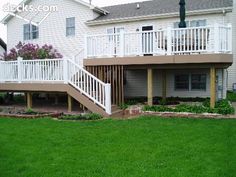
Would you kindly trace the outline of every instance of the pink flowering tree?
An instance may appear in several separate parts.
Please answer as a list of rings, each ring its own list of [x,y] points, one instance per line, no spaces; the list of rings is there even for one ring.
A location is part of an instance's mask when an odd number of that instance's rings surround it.
[[[9,53],[5,53],[3,57],[3,60],[9,61],[10,60],[17,60],[17,57],[21,57],[25,60],[42,59],[47,59],[62,58],[63,56],[55,49],[54,49],[52,45],[48,45],[46,44],[41,47],[38,45],[28,43],[26,44],[20,42],[14,47],[16,48],[12,48]]]

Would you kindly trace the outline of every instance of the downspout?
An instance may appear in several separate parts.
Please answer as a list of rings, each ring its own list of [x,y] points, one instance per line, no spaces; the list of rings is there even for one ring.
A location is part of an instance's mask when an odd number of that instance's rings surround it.
[[[222,19],[222,24],[225,25],[225,19],[226,13],[227,13],[225,9],[222,10],[222,16],[223,14]]]
[[[228,91],[228,83],[229,85],[228,80],[229,75],[228,77],[229,73],[228,69],[226,69],[226,85],[227,83],[226,87]]]

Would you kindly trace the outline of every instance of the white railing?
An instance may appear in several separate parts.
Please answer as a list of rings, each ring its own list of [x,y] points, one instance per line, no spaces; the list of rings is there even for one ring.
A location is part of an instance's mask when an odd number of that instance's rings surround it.
[[[108,57],[116,56],[120,55],[120,35],[118,34],[107,34],[103,35],[96,35],[96,37],[92,36],[88,36],[87,39],[86,45],[88,46],[86,52],[87,50],[87,53],[88,57],[99,56],[97,57],[110,56]]]
[[[106,84],[88,72],[79,65],[70,60],[68,60],[68,82],[78,90],[92,100],[92,101],[100,106],[105,109],[108,114],[111,114],[111,88],[110,84]]]
[[[13,82],[18,81],[18,62],[16,61],[10,61],[8,62],[0,61],[0,82],[4,82],[13,81]]]
[[[63,59],[52,59],[50,60],[22,60],[20,63],[20,67],[19,72],[21,72],[21,81],[24,82],[50,82],[62,82],[64,81],[63,74]]]
[[[103,82],[88,72],[79,65],[69,59],[54,59],[32,60],[23,60],[19,57],[17,61],[0,61],[0,82],[3,83],[50,83],[52,84],[56,82],[59,83],[69,84],[72,86],[96,104],[103,108],[107,114],[111,114],[111,85]]]
[[[125,34],[122,30],[120,33],[116,34],[91,35],[86,37],[86,44],[85,48],[87,58],[112,57],[134,56],[157,55],[173,55],[194,54],[217,53],[232,53],[232,29],[231,25],[224,26],[216,24],[213,26],[198,27],[184,28],[178,28],[174,29],[170,28],[154,31],[135,32],[131,33],[129,32]]]

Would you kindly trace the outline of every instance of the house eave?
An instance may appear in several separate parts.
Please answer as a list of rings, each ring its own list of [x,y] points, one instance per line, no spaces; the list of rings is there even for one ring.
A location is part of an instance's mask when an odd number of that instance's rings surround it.
[[[95,21],[97,20],[92,21],[88,21],[85,23],[89,26],[94,26],[99,25],[110,24],[126,22],[130,22],[144,20],[160,19],[165,18],[178,17],[179,15],[178,11],[173,13],[157,14],[152,15],[140,16],[133,17],[121,18],[112,19],[104,20]],[[193,16],[194,15],[210,14],[223,13],[223,11],[226,12],[232,12],[233,7],[223,7],[225,8],[209,9],[203,10],[189,11],[185,14],[188,16],[189,15]]]

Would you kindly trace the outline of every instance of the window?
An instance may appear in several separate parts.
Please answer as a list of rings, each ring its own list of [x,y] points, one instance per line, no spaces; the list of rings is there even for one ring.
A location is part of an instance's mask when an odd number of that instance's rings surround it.
[[[26,40],[37,39],[39,36],[39,31],[38,27],[31,24],[24,24],[23,29],[24,27],[24,32],[23,37],[24,35],[24,40]]]
[[[174,22],[174,28],[179,28],[179,23],[181,22]],[[186,27],[189,27],[189,21],[186,21]]]
[[[191,90],[206,90],[206,74],[192,74],[191,77]]]
[[[190,27],[201,27],[206,26],[206,20],[192,20],[194,21],[190,21]]]
[[[74,36],[75,34],[75,17],[71,17],[73,18],[66,18],[66,36]]]
[[[193,20],[191,21],[186,21],[186,26],[189,27],[200,27],[208,25],[206,24],[206,20]],[[175,22],[174,24],[174,28],[179,28],[179,22]]]
[[[115,27],[113,28],[108,28],[107,30],[107,34],[118,34],[122,31],[120,30],[124,30],[124,27]]]
[[[175,75],[175,90],[189,90],[189,76],[188,74],[185,74],[181,75]]]

